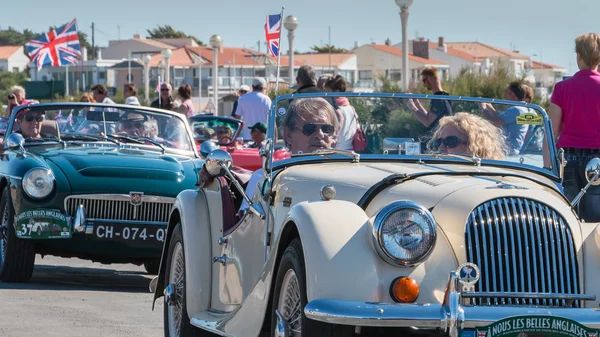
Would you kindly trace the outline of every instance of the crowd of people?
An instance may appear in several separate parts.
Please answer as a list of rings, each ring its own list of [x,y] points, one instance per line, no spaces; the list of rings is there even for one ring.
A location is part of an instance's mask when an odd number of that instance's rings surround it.
[[[564,149],[566,162],[564,177],[565,194],[572,200],[587,182],[584,169],[588,161],[600,154],[600,76],[598,69],[600,63],[600,35],[592,33],[579,36],[574,42],[579,71],[573,76],[556,84],[552,94],[549,114],[557,149]],[[421,141],[423,151],[468,155],[486,159],[502,159],[506,156],[518,155],[531,128],[527,124],[517,123],[519,116],[532,112],[529,108],[522,106],[513,106],[499,113],[491,103],[479,103],[481,116],[469,113],[454,112],[451,103],[444,99],[432,99],[428,107],[424,107],[418,99],[407,99],[406,107],[425,128],[425,134]],[[323,148],[334,148],[344,150],[357,150],[357,137],[362,133],[355,109],[345,97],[328,97],[319,99],[295,99],[283,121],[284,140],[292,153],[305,152]],[[241,86],[231,116],[243,121],[248,127],[241,132],[242,139],[253,139],[252,146],[260,148],[265,141],[267,130],[267,116],[272,104],[271,99],[265,94],[266,84],[264,78],[254,78],[251,88],[245,85]],[[302,65],[296,73],[297,90],[293,93],[342,92],[347,91],[347,84],[342,76],[323,75],[317,79],[315,71],[310,65]],[[159,97],[151,103],[151,107],[176,111],[190,118],[196,113],[191,98],[191,87],[185,84],[178,88],[176,98],[172,94],[172,86],[167,83],[161,83]],[[504,100],[531,103],[534,95],[531,87],[519,82],[512,82],[507,85],[503,96]],[[589,219],[600,222],[600,209],[591,206],[600,202],[600,187],[590,187],[581,204],[581,212]],[[425,68],[420,72],[422,84],[435,96],[446,96],[452,94],[444,91],[438,71],[434,68]],[[113,104],[104,85],[94,85],[90,92],[82,95],[80,101]],[[22,87],[15,86],[8,99],[7,116],[16,105],[30,104]],[[127,83],[123,89],[126,104],[140,105],[135,84]],[[27,132],[29,123],[39,123],[39,116],[19,116],[17,123],[23,132]],[[554,162],[550,159],[548,148],[544,146],[544,166],[551,169]],[[320,113],[305,117],[296,112],[303,110],[316,110]]]

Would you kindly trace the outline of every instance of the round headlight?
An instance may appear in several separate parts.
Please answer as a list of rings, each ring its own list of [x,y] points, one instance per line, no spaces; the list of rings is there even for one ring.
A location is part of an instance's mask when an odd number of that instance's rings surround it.
[[[396,201],[383,208],[375,218],[373,230],[373,238],[375,247],[381,257],[390,264],[400,266],[413,266],[424,260],[432,251],[436,241],[436,223],[431,212],[420,205],[410,201]]]
[[[28,196],[39,199],[47,196],[53,191],[55,178],[53,173],[51,170],[44,168],[35,168],[28,171],[24,176],[22,181],[22,185],[23,189]]]

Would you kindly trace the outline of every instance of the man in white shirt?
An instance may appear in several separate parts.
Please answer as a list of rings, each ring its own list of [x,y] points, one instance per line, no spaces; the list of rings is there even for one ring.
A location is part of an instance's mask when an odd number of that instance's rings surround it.
[[[264,93],[266,86],[266,81],[262,78],[254,78],[252,84],[253,91],[240,97],[238,101],[238,105],[234,117],[243,121],[245,125],[254,125],[257,123],[261,122],[266,124],[268,112],[271,107],[271,99],[266,95]],[[246,128],[242,131],[241,136],[246,140],[252,139],[251,138],[250,130]]]

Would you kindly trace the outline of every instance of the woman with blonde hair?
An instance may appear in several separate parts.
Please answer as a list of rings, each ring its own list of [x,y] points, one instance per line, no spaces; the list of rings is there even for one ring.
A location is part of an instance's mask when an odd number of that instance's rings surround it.
[[[440,153],[459,154],[473,156],[483,159],[503,160],[506,150],[505,138],[501,129],[496,127],[492,124],[481,117],[465,112],[461,112],[453,115],[444,117],[439,120],[439,125],[435,130],[432,139],[429,143],[429,148],[434,151],[439,151]]]
[[[91,93],[84,93],[80,98],[80,102],[96,103],[94,102],[96,102]]]

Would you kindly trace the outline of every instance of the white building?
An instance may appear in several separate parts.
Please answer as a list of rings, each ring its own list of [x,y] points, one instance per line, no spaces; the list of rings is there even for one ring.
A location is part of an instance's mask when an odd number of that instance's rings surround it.
[[[353,50],[357,57],[358,73],[358,79],[354,88],[355,91],[371,91],[380,85],[380,78],[383,76],[395,82],[400,83],[403,75],[402,64],[402,49],[388,45],[370,44],[366,44]],[[426,67],[433,67],[437,68],[443,77],[447,76],[449,65],[443,61],[431,58],[426,59],[409,53],[408,57],[409,61],[409,82],[413,85],[420,80],[420,71]]]
[[[28,56],[24,52],[24,46],[0,46],[0,71],[21,72],[26,69],[27,66],[30,61]]]

